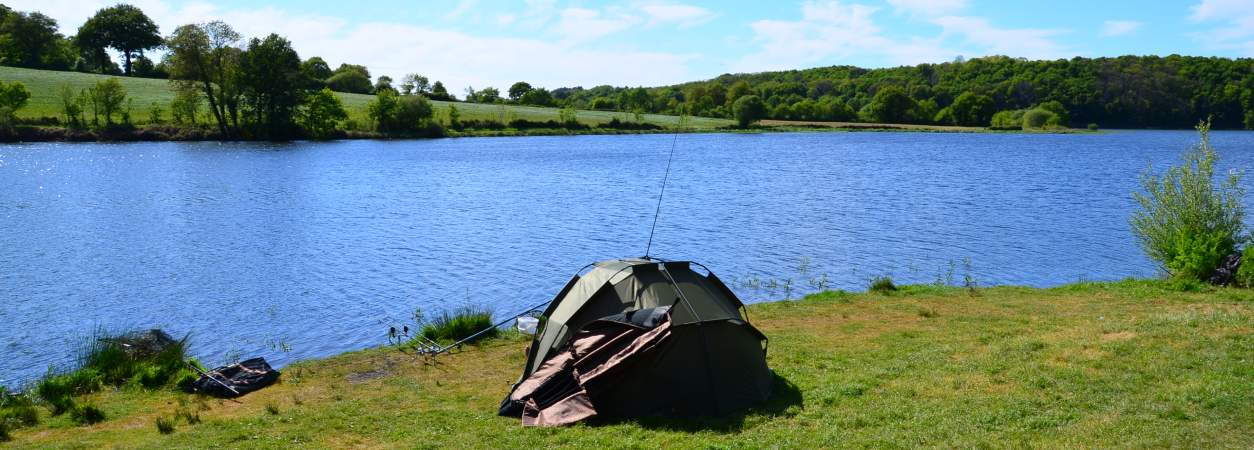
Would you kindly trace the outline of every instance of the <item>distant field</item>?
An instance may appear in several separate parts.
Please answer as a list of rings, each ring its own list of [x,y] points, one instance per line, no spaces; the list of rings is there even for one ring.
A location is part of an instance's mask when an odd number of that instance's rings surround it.
[[[62,86],[69,86],[77,91],[85,89],[110,76],[72,72],[38,70],[8,67],[0,67],[0,81],[19,81],[26,85],[32,96],[27,106],[18,112],[19,117],[60,117],[60,91]],[[488,120],[507,121],[517,119],[537,121],[558,120],[558,109],[552,108],[497,104],[434,102],[437,117],[446,117],[449,105],[456,105],[462,120]],[[138,123],[147,123],[152,104],[158,104],[165,112],[168,121],[169,102],[175,97],[168,80],[121,77],[114,77],[120,81],[133,101],[133,119]],[[616,117],[622,120],[634,120],[634,114],[616,112],[579,110],[575,115],[580,122],[592,125],[608,122]],[[370,95],[338,93],[353,120],[365,120],[365,105],[374,97]],[[709,129],[732,124],[730,120],[706,118],[690,118],[687,126],[699,129]],[[642,121],[665,126],[672,126],[679,122],[679,116],[643,114]]]

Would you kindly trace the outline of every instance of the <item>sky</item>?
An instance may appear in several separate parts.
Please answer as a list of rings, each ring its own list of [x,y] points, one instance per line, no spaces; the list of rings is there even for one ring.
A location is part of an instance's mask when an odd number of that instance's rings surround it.
[[[344,62],[367,65],[373,75],[388,75],[398,80],[409,72],[441,80],[459,97],[465,88],[493,86],[503,90],[517,80],[545,87],[612,85],[652,86],[712,78],[721,74],[843,65],[873,68],[947,61],[995,54],[1036,59],[1158,54],[1254,57],[1254,0],[1079,1],[889,0],[747,1],[659,0],[588,1],[533,0],[515,1],[468,0],[437,2],[374,0],[368,2],[309,0],[262,1],[134,0],[167,34],[179,25],[222,19],[246,37],[261,37],[273,32],[288,37],[302,58],[321,56],[334,67]],[[57,20],[64,34],[71,35],[95,10],[117,3],[109,0],[5,1],[13,9],[42,12]]]

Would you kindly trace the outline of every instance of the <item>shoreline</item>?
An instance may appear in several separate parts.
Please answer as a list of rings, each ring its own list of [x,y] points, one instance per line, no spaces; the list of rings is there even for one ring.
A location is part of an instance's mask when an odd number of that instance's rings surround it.
[[[763,121],[763,125],[743,129],[737,128],[707,127],[683,129],[666,128],[656,129],[582,128],[542,128],[450,131],[438,136],[422,135],[391,135],[375,132],[338,130],[335,136],[320,141],[353,140],[402,140],[454,138],[554,136],[665,134],[681,133],[754,134],[798,132],[891,132],[981,134],[1093,134],[1105,132],[1080,129],[1004,130],[976,127],[840,122],[805,122]],[[92,130],[40,125],[21,125],[13,133],[0,135],[0,143],[75,142],[85,143],[152,142],[281,142],[318,141],[304,137],[284,140],[244,138],[222,138],[218,132],[208,127],[143,126],[130,129],[106,129]]]
[[[1144,446],[1243,446],[1254,440],[1254,429],[1241,419],[1250,415],[1249,394],[1239,376],[1251,366],[1239,356],[1254,317],[1254,290],[1230,288],[1180,289],[1163,280],[1132,279],[1112,282],[1079,282],[1049,288],[910,285],[888,293],[825,291],[800,299],[749,304],[751,322],[772,339],[768,355],[779,395],[743,414],[701,419],[639,419],[554,429],[519,428],[517,419],[495,416],[498,402],[518,376],[529,337],[513,332],[471,345],[458,352],[429,360],[393,346],[379,346],[300,361],[284,367],[281,382],[233,401],[201,400],[174,390],[107,389],[81,398],[104,411],[105,421],[87,427],[40,409],[40,424],[12,431],[17,448],[76,443],[91,447],[126,446],[154,448],[247,445],[278,448],[296,442],[317,447],[485,444],[592,445],[612,436],[634,445],[724,446],[744,441],[750,428],[756,442],[800,447],[821,446],[832,437],[822,430],[840,429],[845,444],[918,443],[922,435],[932,444],[961,447],[990,442],[1017,442],[1045,446],[1137,444]],[[154,422],[175,416],[174,432],[157,432]],[[198,403],[196,421],[178,420],[179,411]],[[918,420],[919,411],[938,411],[927,420]]]

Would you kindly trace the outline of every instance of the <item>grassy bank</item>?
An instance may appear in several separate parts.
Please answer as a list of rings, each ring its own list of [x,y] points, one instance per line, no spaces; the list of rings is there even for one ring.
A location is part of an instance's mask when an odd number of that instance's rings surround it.
[[[77,92],[111,76],[73,72],[39,70],[0,66],[0,80],[22,82],[32,94],[27,106],[18,111],[18,117],[26,118],[60,117],[60,91],[62,86],[70,86]],[[447,117],[449,105],[455,105],[462,121],[489,120],[505,123],[517,119],[540,122],[560,119],[559,109],[516,105],[461,103],[433,101],[436,117]],[[163,109],[169,121],[170,104],[175,95],[168,80],[124,77],[113,77],[119,80],[134,101],[132,116],[139,126],[147,123],[151,107],[155,103]],[[575,112],[579,122],[592,127],[609,122],[616,118],[621,121],[635,121],[635,115],[620,112],[584,110]],[[366,121],[366,104],[373,99],[372,95],[337,93],[349,115],[349,120]],[[734,124],[732,120],[705,118],[687,118],[686,126],[699,130],[710,130]],[[679,116],[643,114],[640,121],[666,127],[672,127],[679,123]],[[202,107],[203,121],[209,121],[207,107]]]
[[[1117,283],[1087,283],[1048,289],[1001,287],[970,291],[962,288],[909,286],[886,294],[824,293],[801,300],[750,306],[750,318],[770,339],[769,363],[778,375],[775,398],[743,416],[710,419],[621,421],[552,429],[521,429],[517,420],[495,416],[496,406],[518,374],[523,361],[523,338],[510,334],[429,362],[395,349],[372,349],[287,367],[282,383],[235,401],[199,401],[171,391],[117,390],[90,395],[110,419],[87,427],[63,418],[42,417],[41,425],[14,431],[14,447],[111,447],[166,448],[213,447],[284,448],[297,445],[319,448],[472,447],[809,447],[1150,447],[1251,448],[1254,440],[1254,291],[1226,289],[1182,293],[1159,281],[1129,281]],[[173,418],[195,408],[198,423]],[[158,432],[157,419],[175,427],[170,435]]]

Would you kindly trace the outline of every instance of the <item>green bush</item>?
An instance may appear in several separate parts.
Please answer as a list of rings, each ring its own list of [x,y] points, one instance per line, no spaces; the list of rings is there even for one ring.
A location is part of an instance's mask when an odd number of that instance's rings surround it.
[[[871,278],[868,290],[871,292],[887,294],[898,290],[891,277],[885,276]]]
[[[1238,243],[1243,240],[1244,207],[1241,203],[1245,193],[1240,184],[1240,173],[1232,172],[1219,184],[1215,185],[1215,164],[1218,157],[1209,140],[1209,121],[1198,126],[1200,142],[1184,154],[1184,165],[1172,167],[1160,176],[1148,171],[1142,176],[1143,192],[1134,193],[1134,197],[1142,208],[1131,217],[1131,225],[1134,233],[1149,256],[1160,263],[1173,277],[1204,281],[1218,266],[1223,257],[1234,252]]]
[[[1247,244],[1242,253],[1241,262],[1236,275],[1236,281],[1238,285],[1250,288],[1254,288],[1254,244]]]
[[[1099,127],[1097,123],[1090,123],[1087,125],[1087,129],[1091,131],[1096,131],[1100,128]]]
[[[51,411],[54,416],[68,412],[73,409],[74,405],[73,397],[75,393],[74,387],[71,383],[71,377],[66,375],[49,375],[40,381],[36,388],[36,395],[50,407]]]
[[[87,404],[74,407],[70,412],[70,416],[73,421],[81,425],[89,425],[98,423],[105,420],[105,414],[97,407],[93,405]]]
[[[10,429],[22,426],[33,426],[38,424],[39,418],[34,402],[30,396],[25,394],[16,394],[8,392],[6,388],[0,387],[0,426],[8,427]]]
[[[990,128],[1002,130],[1017,130],[1022,128],[1024,110],[1009,110],[1007,111],[1001,111],[993,115],[991,121]]]
[[[495,337],[498,331],[493,327],[492,313],[484,309],[467,307],[458,310],[452,314],[445,312],[430,322],[424,324],[421,330],[421,334],[428,339],[434,340],[455,341],[466,338],[480,331],[492,328],[480,338]]]
[[[1058,125],[1060,121],[1059,117],[1054,113],[1045,109],[1040,108],[1036,108],[1024,112],[1022,126],[1025,129],[1039,129]]]

